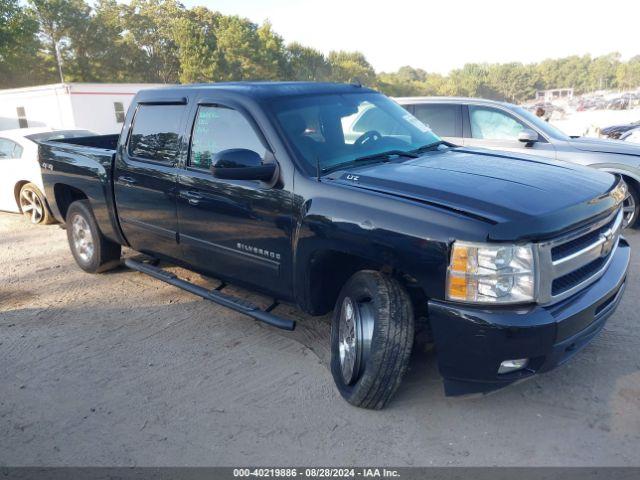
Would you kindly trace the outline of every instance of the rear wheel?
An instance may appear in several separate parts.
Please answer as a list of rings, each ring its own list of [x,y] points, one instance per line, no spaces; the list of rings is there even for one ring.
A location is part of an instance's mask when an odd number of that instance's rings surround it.
[[[69,207],[66,218],[67,236],[71,251],[78,265],[88,273],[100,273],[114,268],[120,264],[121,249],[120,245],[106,238],[99,229],[92,212],[89,202],[85,200],[80,200],[72,203]]]
[[[334,312],[332,326],[332,351],[331,368],[335,383],[342,396],[351,404],[364,408],[379,409],[384,407],[392,397],[400,384],[407,367],[413,343],[414,333],[414,315],[410,298],[403,286],[395,279],[376,271],[363,270],[354,274],[347,282],[339,295]]]
[[[33,224],[49,224],[55,221],[47,206],[44,195],[34,183],[27,183],[21,187],[19,194],[19,202],[20,210],[25,217]]]

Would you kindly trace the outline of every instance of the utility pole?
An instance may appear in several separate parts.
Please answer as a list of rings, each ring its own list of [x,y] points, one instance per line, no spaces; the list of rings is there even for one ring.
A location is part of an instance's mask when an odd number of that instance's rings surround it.
[[[58,71],[61,83],[64,83],[64,80],[62,68],[62,60],[59,48],[58,43],[57,41],[53,40],[56,59],[56,62],[58,67]]]

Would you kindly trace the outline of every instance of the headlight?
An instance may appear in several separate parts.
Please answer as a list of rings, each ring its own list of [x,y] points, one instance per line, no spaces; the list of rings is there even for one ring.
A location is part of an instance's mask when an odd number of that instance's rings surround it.
[[[447,298],[454,301],[501,304],[531,302],[535,300],[535,278],[533,249],[531,245],[498,245],[461,242],[456,241],[453,245],[450,263],[447,275]]]

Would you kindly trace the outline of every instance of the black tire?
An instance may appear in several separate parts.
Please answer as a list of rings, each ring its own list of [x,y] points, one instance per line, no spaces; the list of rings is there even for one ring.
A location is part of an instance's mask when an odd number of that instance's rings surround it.
[[[36,185],[32,183],[26,183],[21,187],[18,198],[18,202],[21,212],[30,223],[42,225],[51,224],[56,221],[49,209],[44,195]]]
[[[415,328],[413,307],[409,295],[402,285],[396,279],[376,271],[364,270],[356,273],[346,282],[339,295],[333,315],[331,339],[331,371],[338,390],[345,400],[355,406],[372,409],[381,409],[387,404],[397,390],[406,371],[412,349]],[[364,325],[362,318],[368,317],[373,319],[372,327],[355,328],[361,333],[361,348],[355,349],[361,353],[354,369],[345,369],[353,372],[349,381],[345,376],[341,359],[341,342],[340,327],[344,309],[348,310],[349,300],[354,305],[361,318],[360,323]],[[367,349],[366,338],[370,338],[370,345]]]
[[[639,225],[638,219],[640,215],[640,194],[634,184],[630,182],[626,182],[629,194],[629,198],[625,199],[624,205],[625,211],[624,213],[625,217],[625,228],[633,228]],[[629,214],[627,209],[631,208],[634,207],[631,218],[628,216]]]
[[[66,216],[66,231],[70,248],[76,262],[83,270],[89,273],[101,273],[112,269],[120,265],[121,246],[105,237],[99,229],[94,217],[90,204],[88,200],[77,200],[70,205]],[[76,227],[82,226],[81,231]],[[87,229],[90,235],[86,235]],[[89,248],[89,241],[92,247]]]

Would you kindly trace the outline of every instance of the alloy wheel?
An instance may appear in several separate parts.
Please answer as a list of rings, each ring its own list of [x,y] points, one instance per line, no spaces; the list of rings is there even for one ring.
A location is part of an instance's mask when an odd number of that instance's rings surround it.
[[[338,345],[341,371],[344,382],[348,385],[355,383],[364,369],[368,357],[372,339],[374,322],[373,306],[369,298],[359,302],[348,296],[343,299],[340,313]]]
[[[94,243],[90,228],[86,220],[81,215],[75,215],[72,221],[71,227],[72,229],[72,238],[75,250],[82,261],[86,263],[90,262],[93,257],[94,251]]]
[[[636,218],[636,202],[633,194],[629,191],[623,203],[623,228],[633,224]]]
[[[28,188],[24,188],[20,194],[20,207],[23,214],[28,217],[31,223],[35,224],[39,224],[42,220],[44,216],[44,205],[36,192]]]

